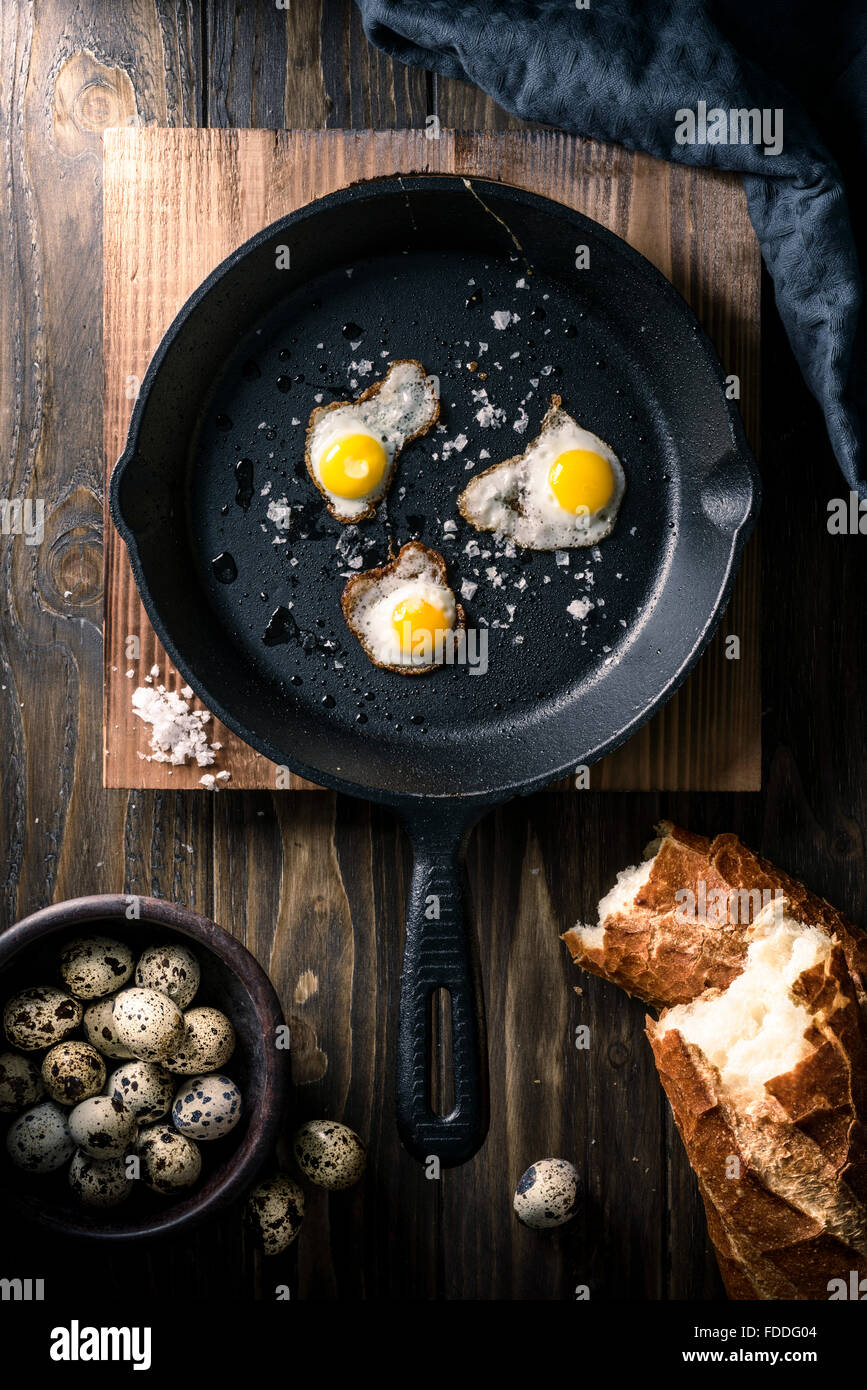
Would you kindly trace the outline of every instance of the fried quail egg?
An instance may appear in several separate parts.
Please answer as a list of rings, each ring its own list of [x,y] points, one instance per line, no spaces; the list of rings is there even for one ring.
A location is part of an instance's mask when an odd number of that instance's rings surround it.
[[[181,1010],[187,1009],[192,1002],[200,983],[200,969],[198,961],[190,949],[178,943],[171,943],[167,945],[148,947],[137,961],[135,978],[137,985],[155,989],[168,995]]]
[[[39,1064],[34,1059],[12,1052],[5,1052],[0,1055],[0,1114],[11,1114],[34,1104],[43,1093],[43,1086]]]
[[[130,1059],[134,1057],[133,1051],[119,1042],[113,1018],[113,1009],[116,996],[112,995],[96,1001],[85,1010],[83,1018],[84,1031],[88,1041],[105,1056],[112,1058],[121,1058]]]
[[[78,1149],[69,1168],[69,1185],[76,1198],[86,1205],[98,1208],[109,1208],[119,1205],[131,1195],[133,1188],[133,1181],[129,1175],[124,1157],[97,1161]]]
[[[160,1061],[177,1048],[183,1037],[183,1015],[175,1003],[157,990],[134,986],[121,992],[115,997],[112,1012],[113,1025],[118,1041],[122,1046],[130,1049],[134,1056],[142,1060]]]
[[[43,1173],[53,1172],[64,1165],[74,1153],[75,1145],[70,1133],[67,1112],[51,1100],[45,1100],[32,1107],[14,1121],[6,1137],[6,1147],[10,1158],[16,1166],[30,1172]]]
[[[82,1017],[81,1004],[64,991],[52,986],[43,986],[25,989],[10,999],[5,1006],[3,1016],[5,1034],[10,1043],[24,1051],[32,1051],[49,1047],[61,1040],[78,1026]]]
[[[561,406],[560,396],[554,396],[537,438],[530,443],[524,453],[492,467],[472,479],[457,502],[462,515],[476,530],[498,532],[521,547],[538,550],[553,550],[596,545],[612,531],[627,486],[622,465],[608,444],[582,427]]]
[[[75,1040],[66,1040],[49,1050],[43,1060],[41,1073],[46,1092],[51,1099],[62,1105],[73,1106],[86,1099],[99,1093],[105,1084],[106,1070],[104,1061],[95,1048],[86,1042]]]
[[[281,1253],[293,1243],[300,1231],[304,1214],[304,1194],[299,1185],[286,1175],[278,1173],[260,1182],[250,1194],[245,1207],[245,1221],[256,1235],[265,1255],[276,1255]]]
[[[219,1139],[231,1131],[239,1121],[242,1111],[242,1097],[237,1085],[227,1076],[219,1074],[192,1077],[177,1090],[172,1109],[172,1119],[176,1129],[187,1137],[200,1141]]]
[[[155,1192],[165,1195],[170,1195],[195,1183],[201,1172],[202,1162],[200,1150],[194,1141],[179,1133],[169,1125],[157,1124],[140,1131],[137,1148],[141,1163],[141,1177],[146,1186]]]
[[[118,1097],[140,1124],[148,1124],[163,1118],[169,1112],[176,1084],[171,1075],[161,1066],[152,1062],[133,1060],[116,1069],[109,1078],[108,1091],[109,1096]]]
[[[203,1006],[187,1011],[183,1016],[183,1033],[179,1047],[163,1061],[167,1069],[181,1075],[204,1074],[223,1066],[233,1054],[236,1040],[233,1025],[225,1014],[213,1007]]]
[[[134,960],[130,949],[122,942],[101,936],[71,941],[62,951],[60,957],[60,972],[69,991],[79,999],[91,999],[101,997],[118,990],[132,976]]]
[[[307,429],[306,462],[311,478],[325,499],[329,512],[342,522],[356,522],[373,514],[389,487],[399,453],[405,445],[426,432],[439,418],[439,398],[435,379],[427,376],[421,363],[410,359],[391,363],[385,376],[367,389],[356,400],[337,402],[314,409]]]
[[[133,1113],[116,1096],[91,1096],[76,1106],[69,1115],[69,1132],[73,1141],[87,1156],[97,1159],[120,1158],[135,1138],[136,1127]]]
[[[314,1184],[333,1190],[349,1188],[363,1176],[366,1166],[366,1149],[358,1135],[346,1125],[332,1121],[311,1121],[302,1125],[293,1137],[293,1149],[300,1171]]]
[[[440,554],[416,541],[402,547],[396,559],[380,567],[351,576],[344,590],[341,605],[347,624],[374,665],[403,674],[423,674],[429,672],[446,659],[465,628],[465,615],[448,583],[445,562]]]
[[[535,1229],[550,1229],[566,1224],[576,1213],[581,1190],[580,1176],[574,1166],[565,1159],[549,1158],[534,1163],[523,1175],[518,1184],[513,1203],[516,1214],[523,1224]]]

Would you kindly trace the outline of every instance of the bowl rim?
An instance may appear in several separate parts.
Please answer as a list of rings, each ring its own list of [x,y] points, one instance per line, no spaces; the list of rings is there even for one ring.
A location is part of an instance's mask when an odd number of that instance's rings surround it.
[[[289,1050],[266,1045],[262,1084],[263,1102],[250,1111],[246,1133],[225,1164],[209,1177],[205,1185],[153,1216],[112,1227],[56,1216],[36,1198],[15,1193],[16,1211],[52,1232],[93,1240],[116,1241],[178,1234],[234,1204],[250,1186],[276,1143],[289,1087]],[[249,950],[217,922],[179,903],[134,893],[83,896],[51,904],[32,913],[0,933],[0,971],[6,968],[26,947],[63,928],[123,916],[134,901],[138,906],[137,922],[164,926],[189,938],[218,956],[234,973],[249,996],[264,1037],[274,1037],[276,1028],[284,1022],[283,1010],[270,978]]]

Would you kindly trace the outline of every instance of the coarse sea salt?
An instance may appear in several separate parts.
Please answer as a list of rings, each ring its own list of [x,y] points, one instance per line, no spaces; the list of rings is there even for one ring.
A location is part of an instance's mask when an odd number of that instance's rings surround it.
[[[162,686],[155,688],[143,686],[136,689],[132,695],[132,706],[134,714],[151,727],[150,754],[138,754],[144,760],[181,765],[192,759],[201,767],[211,766],[215,760],[214,750],[208,741],[205,726],[211,719],[210,712],[203,710],[191,710],[189,704],[176,692],[169,692]]]
[[[573,600],[567,607],[567,612],[577,621],[584,621],[593,607],[592,601],[585,597]]]

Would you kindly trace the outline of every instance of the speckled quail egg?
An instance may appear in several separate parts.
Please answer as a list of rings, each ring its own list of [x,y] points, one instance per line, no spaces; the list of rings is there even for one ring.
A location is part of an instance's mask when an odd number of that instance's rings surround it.
[[[44,1092],[40,1068],[36,1060],[13,1052],[5,1052],[0,1055],[0,1114],[9,1114],[14,1113],[34,1104]]]
[[[176,1093],[172,1109],[172,1120],[177,1130],[189,1137],[201,1141],[219,1139],[232,1130],[241,1118],[242,1099],[239,1087],[228,1077],[220,1073],[192,1077],[181,1086]]]
[[[627,486],[622,465],[608,444],[579,425],[561,406],[560,397],[555,395],[542,423],[540,434],[522,454],[499,463],[473,478],[457,501],[464,519],[479,530],[497,532],[512,539],[516,545],[536,550],[553,550],[596,545],[612,531]]]
[[[157,990],[168,995],[182,1011],[187,1009],[192,1002],[200,983],[200,969],[198,961],[190,949],[178,943],[170,943],[165,945],[148,947],[139,958],[135,972],[136,984]]]
[[[61,1105],[72,1106],[89,1097],[98,1094],[105,1084],[106,1070],[104,1061],[94,1047],[87,1043],[73,1039],[64,1041],[49,1050],[42,1062],[42,1079],[48,1096]]]
[[[82,1017],[81,1004],[69,994],[53,986],[41,986],[26,989],[12,997],[4,1007],[3,1021],[6,1037],[12,1045],[26,1051],[46,1048],[60,1041],[77,1027]]]
[[[7,1151],[12,1162],[18,1167],[34,1173],[50,1173],[62,1167],[74,1153],[75,1145],[69,1130],[67,1112],[51,1100],[46,1100],[38,1103],[15,1120],[10,1127],[6,1139]]]
[[[580,1175],[572,1164],[564,1159],[546,1158],[535,1163],[524,1173],[518,1184],[514,1199],[514,1210],[522,1223],[535,1229],[548,1229],[566,1224],[576,1213],[581,1190]]]
[[[195,1183],[201,1173],[202,1159],[197,1144],[168,1125],[156,1124],[140,1131],[137,1150],[141,1160],[141,1180],[152,1190],[161,1194],[170,1195]]]
[[[60,957],[60,972],[67,987],[73,995],[80,999],[95,999],[117,991],[131,977],[134,966],[134,958],[128,946],[122,942],[103,936],[95,936],[72,941],[62,951]]]
[[[298,1184],[285,1174],[275,1174],[260,1182],[249,1196],[245,1208],[245,1220],[254,1233],[265,1255],[277,1255],[287,1249],[297,1237],[302,1225],[304,1213],[304,1194]]]
[[[69,1130],[74,1142],[87,1156],[97,1159],[120,1158],[135,1138],[136,1126],[132,1112],[117,1097],[104,1095],[88,1098],[75,1107],[69,1115]]]
[[[104,1055],[111,1058],[131,1059],[135,1056],[130,1049],[122,1045],[118,1039],[113,1017],[113,1007],[116,996],[112,995],[97,1001],[85,1010],[83,1018],[83,1027],[88,1041]]]
[[[132,1113],[138,1123],[148,1124],[163,1118],[171,1107],[175,1086],[174,1078],[159,1064],[137,1060],[125,1064],[113,1072],[109,1079],[108,1094],[119,1098]]]
[[[120,992],[115,998],[112,1011],[113,1026],[119,1043],[133,1052],[134,1056],[142,1060],[161,1061],[177,1050],[183,1038],[184,1018],[176,1004],[165,995],[154,989],[135,986]]]
[[[324,498],[329,512],[341,522],[356,522],[373,515],[391,483],[398,455],[406,444],[428,431],[438,418],[440,405],[436,378],[426,375],[424,367],[414,359],[391,362],[384,377],[367,388],[356,400],[334,402],[315,408],[310,417],[306,441],[306,464],[312,480]]]
[[[364,1173],[366,1165],[366,1148],[355,1132],[341,1123],[329,1121],[309,1121],[298,1129],[293,1138],[293,1147],[296,1160],[303,1174],[316,1185],[331,1189],[345,1189],[356,1183]]]
[[[164,1065],[172,1072],[183,1075],[204,1074],[224,1066],[233,1054],[235,1047],[235,1033],[231,1021],[220,1011],[211,1007],[198,1007],[187,1011],[183,1016],[184,1036],[180,1047],[165,1058]]]
[[[74,1156],[69,1171],[69,1185],[74,1195],[85,1205],[101,1208],[109,1208],[119,1205],[131,1195],[134,1184],[123,1157],[97,1161],[78,1149]]]

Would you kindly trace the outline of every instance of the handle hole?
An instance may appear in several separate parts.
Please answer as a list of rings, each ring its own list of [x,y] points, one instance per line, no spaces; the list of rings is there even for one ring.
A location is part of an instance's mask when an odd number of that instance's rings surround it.
[[[431,1047],[430,1070],[430,1100],[432,1112],[440,1117],[445,1117],[453,1112],[455,1103],[452,1025],[452,1002],[448,988],[440,987],[433,991],[430,1000],[430,1025]]]

